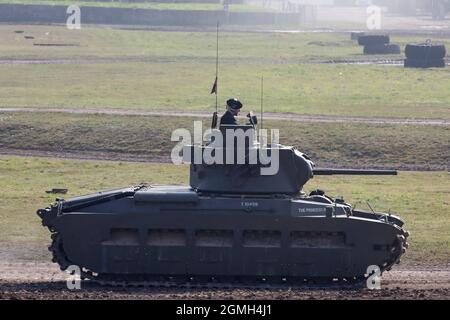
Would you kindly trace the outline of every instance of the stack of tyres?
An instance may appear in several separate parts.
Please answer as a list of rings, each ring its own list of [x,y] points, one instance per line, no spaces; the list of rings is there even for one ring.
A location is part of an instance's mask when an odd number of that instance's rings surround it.
[[[400,54],[401,50],[399,45],[390,44],[390,37],[387,35],[363,35],[358,37],[358,43],[360,46],[364,46],[364,55],[377,54]]]
[[[351,32],[350,37],[351,35],[351,40],[358,40],[359,38],[360,37],[365,35],[365,33],[360,31],[353,31],[355,32]]]
[[[440,45],[432,44],[429,42],[422,44],[408,44],[405,49],[406,58],[404,62],[404,66],[414,68],[429,68],[438,67],[442,68],[446,66],[445,60],[446,52],[446,48],[444,45]]]
[[[358,37],[358,43],[360,46],[375,45],[379,45],[388,44],[390,43],[390,39],[389,35],[363,35]]]

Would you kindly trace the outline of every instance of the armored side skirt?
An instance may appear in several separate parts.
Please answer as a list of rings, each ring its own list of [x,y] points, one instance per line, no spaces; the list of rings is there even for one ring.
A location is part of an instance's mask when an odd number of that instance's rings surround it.
[[[359,277],[365,274],[369,265],[377,265],[384,271],[397,261],[402,253],[404,234],[400,220],[384,218],[373,214],[353,212],[353,215],[341,214],[337,207],[332,211],[329,204],[287,198],[281,199],[249,197],[212,197],[198,196],[190,190],[161,190],[157,192],[139,193],[104,202],[98,201],[92,205],[73,211],[66,209],[59,213],[51,224],[53,231],[60,235],[65,256],[69,262],[99,274],[189,276],[326,277]],[[167,198],[164,193],[172,194]]]

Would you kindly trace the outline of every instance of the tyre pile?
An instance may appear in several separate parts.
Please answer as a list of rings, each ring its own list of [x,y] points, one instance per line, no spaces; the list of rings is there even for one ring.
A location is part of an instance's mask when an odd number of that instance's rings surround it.
[[[364,55],[381,54],[400,54],[401,52],[400,46],[395,44],[390,44],[390,39],[389,35],[372,35],[358,34],[352,33],[351,37],[356,40],[357,39],[359,45],[364,47]]]
[[[443,45],[432,44],[428,40],[428,42],[421,44],[408,44],[405,49],[406,58],[404,62],[404,67],[417,68],[430,68],[437,67],[442,68],[446,66],[445,58],[446,54],[446,47]]]

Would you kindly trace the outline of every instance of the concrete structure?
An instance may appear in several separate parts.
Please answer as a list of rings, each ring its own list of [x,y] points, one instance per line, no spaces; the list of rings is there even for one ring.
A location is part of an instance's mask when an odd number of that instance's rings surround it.
[[[218,21],[222,24],[237,25],[289,25],[293,26],[298,25],[302,22],[302,16],[297,13],[255,12],[230,12],[222,10],[161,10],[103,7],[81,7],[81,24],[129,25],[170,26],[211,26],[216,25]],[[43,23],[47,24],[56,23],[66,23],[69,16],[66,12],[67,6],[33,5],[7,4],[0,4],[0,22],[21,23]]]

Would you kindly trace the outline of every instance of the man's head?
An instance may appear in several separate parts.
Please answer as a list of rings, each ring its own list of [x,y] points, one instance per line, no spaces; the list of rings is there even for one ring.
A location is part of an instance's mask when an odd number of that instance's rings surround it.
[[[235,98],[234,98],[227,100],[226,105],[227,103],[227,110],[231,112],[235,116],[239,114],[240,110],[243,106],[241,102]]]

